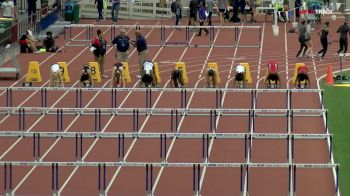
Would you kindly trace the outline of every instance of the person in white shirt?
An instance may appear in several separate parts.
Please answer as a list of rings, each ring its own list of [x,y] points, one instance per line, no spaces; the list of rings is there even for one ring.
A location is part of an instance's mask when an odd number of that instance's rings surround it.
[[[239,64],[240,65],[237,65],[235,70],[236,72],[235,78],[236,86],[240,88],[245,87],[246,85],[246,75],[245,77],[246,72],[245,67],[243,65]]]
[[[2,16],[6,18],[13,18],[15,17],[14,4],[12,0],[6,0],[2,2],[1,6],[2,12]]]
[[[141,87],[143,83],[145,87],[147,87],[151,84],[154,87],[158,86],[157,85],[157,80],[155,76],[154,63],[150,61],[145,61],[143,65],[143,72],[141,80]]]

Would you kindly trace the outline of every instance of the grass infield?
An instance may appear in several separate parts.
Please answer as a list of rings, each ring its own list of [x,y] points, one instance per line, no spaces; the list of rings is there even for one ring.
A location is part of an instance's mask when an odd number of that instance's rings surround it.
[[[350,181],[350,87],[343,87],[327,86],[322,82],[321,86],[324,90],[324,96],[325,108],[329,110],[328,116],[329,128],[330,132],[334,135],[333,140],[334,141],[333,145],[335,160],[335,162],[340,164],[340,170],[339,174],[341,195],[350,195],[350,186],[348,186]],[[350,76],[350,71],[344,74]]]

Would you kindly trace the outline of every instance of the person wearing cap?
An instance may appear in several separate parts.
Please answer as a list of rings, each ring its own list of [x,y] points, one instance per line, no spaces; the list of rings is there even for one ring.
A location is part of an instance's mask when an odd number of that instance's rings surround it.
[[[116,51],[116,56],[117,62],[124,62],[128,63],[129,61],[129,49],[130,45],[129,43],[130,39],[126,34],[125,29],[121,29],[119,35],[113,39],[112,44],[115,45]]]
[[[235,71],[236,73],[235,78],[235,82],[237,87],[241,87],[242,82],[244,87],[245,85],[246,87],[246,71],[244,66],[240,64],[238,66],[237,64]]]
[[[142,75],[141,82],[141,86],[142,88],[143,83],[145,87],[149,87],[150,84],[154,87],[158,86],[157,85],[157,78],[155,76],[155,71],[153,62],[149,61],[145,61],[143,65]]]
[[[52,66],[51,64],[50,73],[50,81],[49,86],[52,87],[62,87],[64,86],[63,81],[61,74],[60,66],[57,64],[53,64]]]
[[[180,69],[176,67],[171,73],[171,78],[172,84],[171,82],[172,87],[179,88],[177,87],[182,87],[184,88],[185,86],[183,78],[183,71]]]
[[[80,82],[80,86],[83,87],[92,87],[93,85],[93,80],[92,78],[90,66],[86,64],[87,65],[83,65],[81,71]]]
[[[339,42],[340,48],[337,52],[337,54],[341,53],[345,53],[347,52],[348,44],[348,36],[347,36],[350,31],[348,24],[348,20],[345,20],[344,24],[339,27],[337,31],[337,33],[340,33]]]
[[[102,34],[101,30],[98,29],[97,31],[97,35],[92,41],[92,50],[95,58],[95,62],[97,62],[98,63],[102,79],[103,78],[107,78],[107,77],[104,73],[105,55],[107,51],[107,43]]]
[[[125,88],[124,70],[124,67],[122,63],[118,62],[113,66],[112,76],[111,77],[112,79],[110,84],[110,88],[116,88],[121,87]]]
[[[46,52],[56,52],[58,51],[58,47],[56,46],[55,45],[55,41],[52,36],[52,32],[48,31],[46,34],[47,37],[44,39],[43,44],[43,48],[47,49],[46,50]]]
[[[143,71],[143,66],[144,62],[148,59],[148,54],[147,43],[145,37],[143,36],[142,35],[140,30],[136,30],[135,32],[136,40],[134,40],[130,41],[131,45],[132,45],[137,48],[138,54],[139,72],[140,75],[136,76],[139,78],[141,78]]]

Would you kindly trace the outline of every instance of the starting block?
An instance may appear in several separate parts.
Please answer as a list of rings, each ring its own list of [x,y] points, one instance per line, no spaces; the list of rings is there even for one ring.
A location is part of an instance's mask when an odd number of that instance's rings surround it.
[[[157,62],[153,62],[154,66],[155,76],[157,80],[157,84],[160,84],[161,83],[161,79],[159,73],[158,65]]]
[[[57,64],[60,66],[61,74],[63,82],[70,82],[70,79],[68,71],[67,64],[66,62],[58,62]]]
[[[219,72],[217,63],[208,63],[207,68],[211,68],[215,70],[216,70],[217,74],[218,74],[217,83],[219,84],[221,81]]]
[[[25,80],[27,83],[32,82],[42,82],[42,79],[40,71],[39,62],[35,61],[31,61],[30,63],[29,61],[28,71],[26,76],[26,80]]]
[[[122,62],[124,71],[124,78],[125,82],[129,83],[133,82],[131,80],[129,69],[128,64],[127,62]]]
[[[244,66],[246,71],[246,79],[248,84],[252,84],[252,79],[250,71],[250,68],[248,63],[239,63]]]
[[[293,78],[292,82],[293,80],[293,84],[295,84],[298,73],[296,72],[298,72],[298,68],[302,66],[306,66],[305,65],[304,63],[297,63],[295,66]],[[303,80],[302,82],[304,82]]]
[[[89,64],[91,70],[91,74],[93,81],[98,83],[101,82],[101,76],[98,63],[96,62],[91,62],[87,63]]]
[[[182,75],[184,84],[188,84],[188,79],[187,74],[186,67],[184,62],[177,62],[175,66],[176,69],[177,67],[177,69],[182,71]]]

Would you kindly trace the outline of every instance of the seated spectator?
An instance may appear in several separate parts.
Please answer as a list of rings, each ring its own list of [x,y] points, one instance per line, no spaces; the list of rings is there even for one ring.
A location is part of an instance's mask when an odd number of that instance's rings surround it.
[[[22,35],[19,41],[20,47],[20,52],[23,53],[31,53],[39,51],[35,45],[36,41],[37,42],[33,37],[31,33],[31,31],[27,30],[25,34]]]
[[[52,36],[52,31],[51,33],[50,31],[46,33],[47,37],[44,39],[43,44],[43,48],[47,49],[46,50],[46,52],[60,52],[57,50],[59,50],[58,46],[55,46],[55,41]]]

